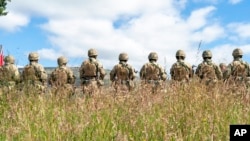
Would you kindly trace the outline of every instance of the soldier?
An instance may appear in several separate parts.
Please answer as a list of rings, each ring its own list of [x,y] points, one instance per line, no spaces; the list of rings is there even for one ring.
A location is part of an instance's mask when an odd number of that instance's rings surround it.
[[[89,58],[83,62],[82,62],[81,66],[79,70],[81,82],[83,87],[83,93],[87,94],[89,95],[97,92],[98,88],[99,88],[104,85],[103,81],[104,77],[105,77],[106,73],[104,69],[102,64],[97,60],[97,56],[98,54],[96,50],[94,49],[90,49],[89,48],[88,53]]]
[[[52,72],[49,79],[49,83],[52,87],[52,89],[55,94],[59,94],[63,96],[70,96],[74,94],[74,89],[75,77],[72,70],[66,66],[68,61],[64,56],[62,56],[57,59],[58,67],[52,71]]]
[[[155,93],[162,84],[162,81],[166,81],[167,77],[167,75],[163,67],[162,67],[157,63],[158,57],[157,53],[155,52],[151,52],[148,56],[149,62],[144,64],[141,69],[140,72],[140,79],[142,80],[143,84],[150,85],[148,86],[152,87],[152,92]]]
[[[128,58],[129,58],[127,53],[120,53],[119,58],[119,64],[115,65],[111,71],[110,74],[110,79],[114,85],[116,92],[126,92],[131,91],[134,87],[134,83],[133,81],[135,77],[135,72],[132,66],[128,64],[127,65]]]
[[[247,86],[249,86],[249,82],[250,72],[249,64],[246,62],[242,60],[243,55],[243,51],[239,48],[235,48],[237,49],[234,49],[232,55],[234,59],[228,66],[227,69],[226,74],[225,76],[228,81],[229,84],[236,84],[238,86],[246,82]]]
[[[217,83],[217,81],[222,79],[222,73],[220,69],[216,64],[212,62],[212,52],[210,50],[206,50],[202,53],[203,61],[203,62],[199,64],[197,68],[195,74],[202,80],[200,81],[206,84],[212,86]]]
[[[188,63],[184,61],[186,56],[185,52],[183,50],[179,50],[176,52],[176,56],[177,62],[173,64],[170,70],[170,72],[172,80],[174,80],[182,82],[189,82],[190,79],[193,75],[193,71],[192,66]]]
[[[15,64],[15,58],[13,56],[9,55],[4,58],[4,67],[3,65],[0,69],[0,87],[7,87],[8,90],[12,89],[18,82],[19,84],[20,79],[20,75],[17,67]]]
[[[28,57],[30,63],[24,67],[21,78],[24,85],[25,84],[27,86],[33,86],[42,92],[44,92],[47,84],[47,74],[44,68],[41,64],[38,63],[39,59],[39,57],[38,53],[34,52],[31,52]],[[29,90],[29,87],[28,88]]]
[[[227,78],[226,77],[227,65],[224,63],[220,63],[219,66],[221,70],[223,75],[223,79]]]

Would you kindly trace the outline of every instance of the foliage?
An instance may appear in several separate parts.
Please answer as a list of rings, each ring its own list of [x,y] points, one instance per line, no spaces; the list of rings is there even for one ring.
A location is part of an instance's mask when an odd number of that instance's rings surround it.
[[[86,97],[79,92],[75,95],[68,99],[48,94],[38,95],[36,90],[28,89],[28,91],[20,92],[18,88],[7,91],[3,91],[0,97],[0,140],[95,140],[106,141],[115,140],[120,141],[131,140],[154,140],[161,141],[168,140],[172,141],[179,140],[229,140],[229,124],[241,124],[250,123],[250,108],[248,95],[243,91],[233,92],[219,84],[212,89],[208,88],[197,82],[191,82],[191,85],[172,85],[166,84],[164,91],[160,91],[152,95],[149,90],[139,86],[134,91],[127,94],[114,93],[111,88],[107,87],[103,89],[101,93],[94,95],[90,97]]]
[[[8,1],[10,2],[12,0],[4,0],[0,0],[0,16],[3,16],[7,15],[8,12],[4,11],[6,10],[7,2]]]

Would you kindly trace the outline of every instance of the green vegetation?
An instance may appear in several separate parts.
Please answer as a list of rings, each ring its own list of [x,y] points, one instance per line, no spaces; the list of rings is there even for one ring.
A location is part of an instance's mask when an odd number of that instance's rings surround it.
[[[20,93],[17,89],[13,89],[9,92],[3,92],[0,98],[0,140],[81,140],[108,141],[113,140],[122,141],[129,140],[134,141],[145,140],[166,141],[164,140],[173,141],[182,140],[189,141],[200,140],[204,141],[209,140],[229,140],[229,124],[245,124],[250,123],[250,109],[248,96],[243,92],[237,94],[230,92],[226,87],[219,86],[208,89],[196,82],[192,82],[190,86],[171,86],[167,85],[164,91],[153,94],[149,93],[146,89],[139,88],[127,95],[120,94],[114,95],[110,88],[106,88],[99,94],[89,97],[85,97],[80,94],[75,95],[69,99],[52,96],[47,94],[41,95],[36,94],[36,90],[24,93]]]
[[[0,0],[0,16],[3,16],[7,15],[8,12],[4,11],[6,10],[7,2],[8,1],[10,2],[12,0],[4,0]]]

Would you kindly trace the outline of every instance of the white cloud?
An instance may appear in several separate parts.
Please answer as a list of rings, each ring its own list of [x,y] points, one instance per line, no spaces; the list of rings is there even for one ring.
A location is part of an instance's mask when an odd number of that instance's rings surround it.
[[[201,40],[206,43],[212,42],[220,39],[224,37],[225,37],[225,32],[223,28],[221,26],[217,25],[210,25],[212,26],[208,26],[203,29],[199,31],[194,33],[192,37],[192,38],[194,41]]]
[[[249,33],[250,29],[250,23],[233,23],[229,25],[228,26],[229,30],[234,33],[235,33],[238,38],[245,39],[249,39],[250,37],[250,31]]]
[[[188,24],[191,29],[195,30],[199,29],[203,27],[207,24],[208,24],[208,20],[207,18],[211,13],[212,12],[215,10],[215,7],[211,6],[203,8],[193,11],[187,21]]]
[[[237,4],[241,2],[243,0],[229,0],[229,3],[235,5],[233,4]]]
[[[9,16],[1,16],[0,19],[0,29],[2,29],[6,31],[13,32],[19,29],[23,26],[25,26],[29,23],[29,19],[26,15],[18,13],[13,12],[9,12],[8,15]]]
[[[51,1],[47,0],[26,0],[24,1],[12,1],[10,7],[11,11],[20,13],[21,17],[25,17],[27,21],[22,24],[18,21],[14,21],[12,27],[16,27],[15,25],[23,26],[28,23],[29,18],[36,17],[41,17],[45,18],[47,22],[40,26],[45,31],[52,46],[51,48],[43,48],[38,51],[42,59],[56,60],[57,56],[64,55],[70,59],[87,57],[87,52],[89,48],[96,48],[99,53],[99,57],[105,68],[111,69],[118,61],[118,56],[120,52],[127,52],[129,55],[129,63],[138,69],[147,61],[148,54],[152,51],[158,52],[159,56],[159,63],[163,65],[166,60],[167,72],[171,65],[176,61],[175,56],[175,52],[179,49],[183,49],[187,55],[186,61],[195,64],[199,63],[201,56],[197,56],[197,46],[201,40],[208,44],[226,38],[228,31],[218,22],[216,17],[213,17],[213,12],[216,12],[216,7],[212,6],[208,6],[193,10],[186,20],[180,15],[188,0],[146,0],[131,0],[127,1],[121,0],[104,0],[100,1],[78,0],[71,1],[67,0],[55,0]],[[218,61],[229,61],[231,56],[231,51],[234,45],[228,44],[226,45],[218,45],[212,48],[212,52],[216,52],[213,58]],[[239,26],[234,25],[229,26],[230,32],[234,32],[236,38],[249,38],[249,25]],[[214,3],[218,0],[213,0],[208,2]],[[6,16],[12,20],[17,18]],[[223,56],[218,55],[217,53],[223,54]],[[117,23],[116,27],[113,23]],[[119,25],[119,21],[122,21]]]

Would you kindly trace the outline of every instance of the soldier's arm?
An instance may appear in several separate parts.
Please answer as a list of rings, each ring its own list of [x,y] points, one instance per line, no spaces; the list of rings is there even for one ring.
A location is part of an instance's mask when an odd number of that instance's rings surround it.
[[[221,80],[223,77],[221,70],[219,66],[215,65],[216,71],[216,75],[219,80]]]
[[[250,63],[249,65],[246,61],[247,67],[247,77],[250,77]]]
[[[13,66],[14,74],[14,79],[16,82],[20,82],[20,78],[21,80],[20,75],[20,74],[17,67],[15,66]]]
[[[230,77],[232,70],[231,69],[232,67],[231,62],[227,67],[226,71],[225,72],[225,79],[228,79]]]
[[[84,62],[83,62],[80,67],[79,70],[79,75],[81,80],[82,80],[84,72],[83,66],[84,68]]]
[[[135,69],[130,65],[128,65],[129,69],[129,76],[130,74],[129,78],[130,80],[134,80],[136,75],[135,74]]]
[[[76,78],[73,72],[70,68],[67,68],[68,78],[68,80],[70,84],[74,84],[75,82],[75,78]]]
[[[98,68],[100,75],[100,79],[103,80],[106,74],[105,69],[104,69],[102,64],[99,62],[98,63]]]
[[[170,74],[172,79],[174,76],[174,70],[173,72],[174,68],[174,64],[173,64],[170,69]]]
[[[114,81],[115,80],[116,72],[116,64],[111,71],[110,74],[110,81]]]
[[[145,79],[145,65],[143,65],[140,71],[140,75],[139,73],[140,76],[140,79]]]
[[[192,65],[188,63],[185,62],[187,67],[188,67],[189,74],[189,78],[193,77],[193,72]]]
[[[200,73],[201,65],[198,65],[198,66],[195,71],[195,76],[196,74],[199,78],[200,77]]]
[[[160,76],[163,81],[165,81],[167,78],[167,74],[164,68],[160,66],[159,65],[160,72]]]
[[[40,74],[40,79],[43,80],[41,81],[45,83],[47,79],[48,75],[47,77],[47,73],[42,65],[38,65],[38,69],[37,70]]]

